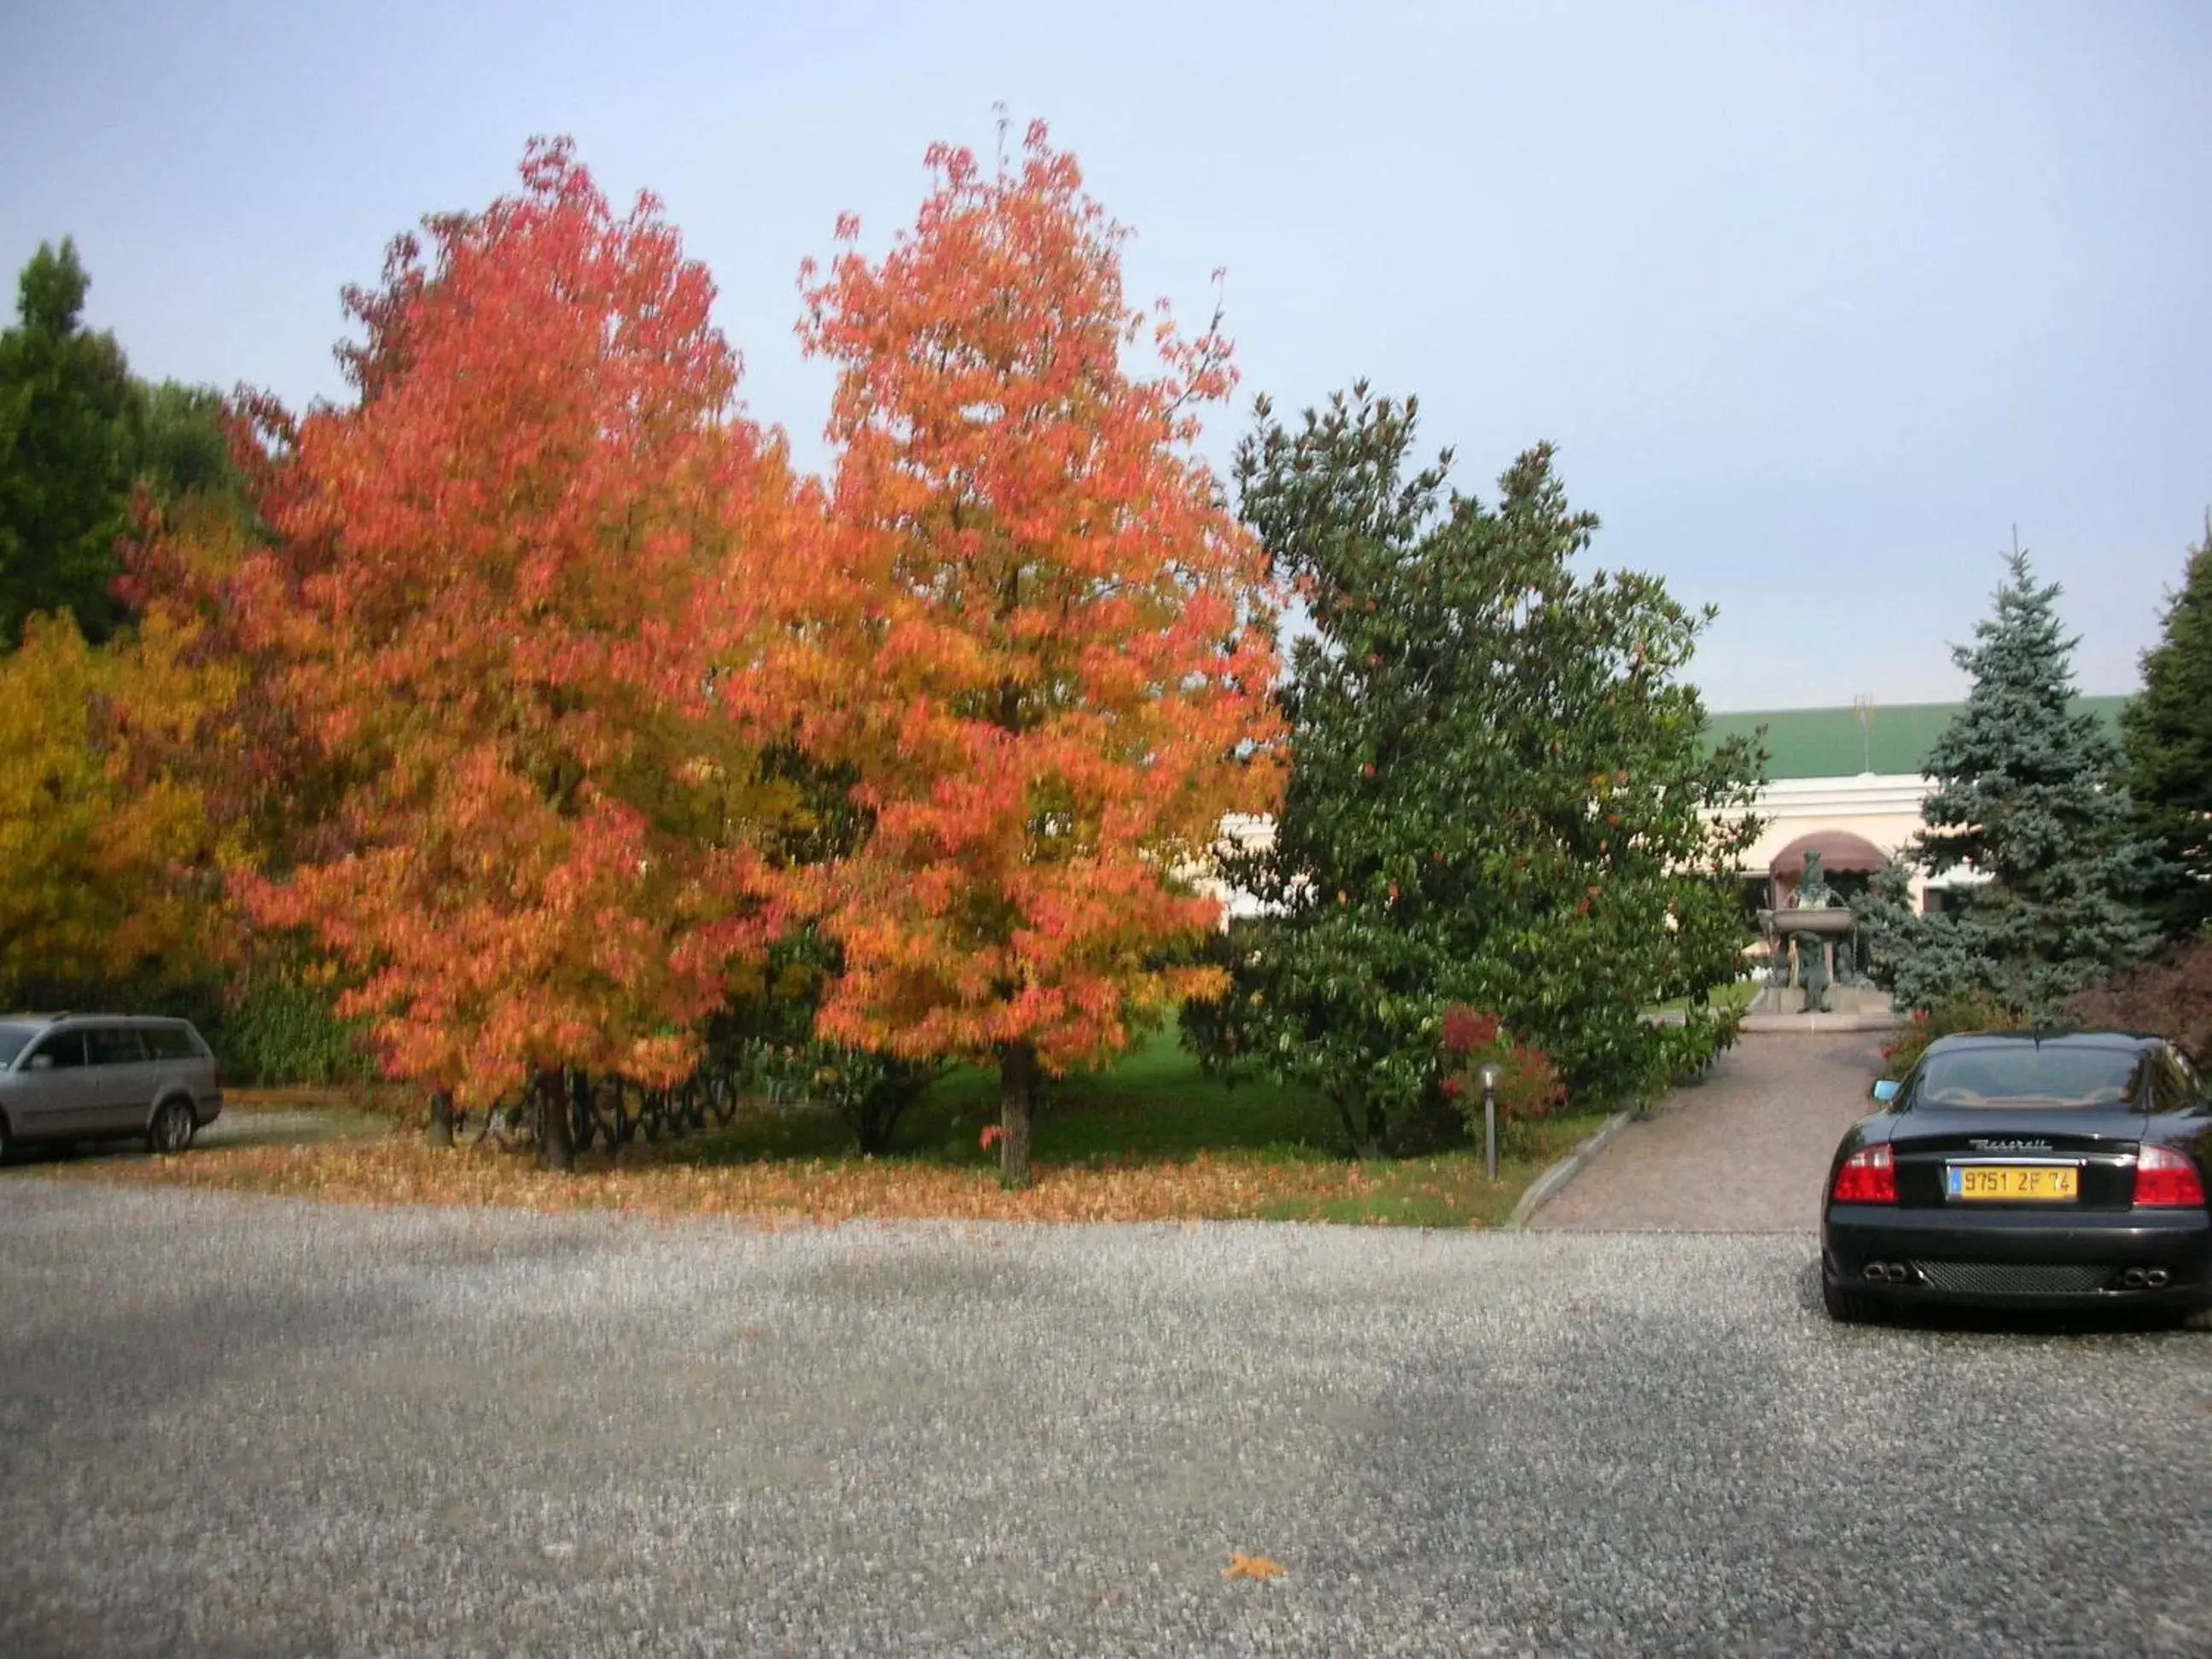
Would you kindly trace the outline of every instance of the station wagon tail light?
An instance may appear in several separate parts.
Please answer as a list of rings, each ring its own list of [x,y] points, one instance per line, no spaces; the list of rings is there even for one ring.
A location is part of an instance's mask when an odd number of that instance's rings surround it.
[[[2138,1207],[2202,1206],[2206,1201],[2202,1179],[2191,1161],[2185,1155],[2165,1146],[2146,1146],[2142,1150],[2136,1169],[2132,1203]]]
[[[1898,1201],[1892,1147],[1885,1143],[1862,1148],[1849,1156],[1837,1171],[1831,1196],[1835,1203],[1894,1204]]]

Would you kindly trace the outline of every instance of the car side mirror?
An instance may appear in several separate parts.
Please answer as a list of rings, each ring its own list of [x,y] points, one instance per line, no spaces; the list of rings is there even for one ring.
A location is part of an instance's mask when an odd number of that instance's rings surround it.
[[[27,1063],[27,1070],[39,1070],[52,1069],[54,1064],[53,1055],[46,1053],[40,1053],[32,1056]]]
[[[1876,1081],[1872,1086],[1871,1094],[1875,1102],[1886,1106],[1893,1102],[1899,1091],[1900,1085],[1898,1080],[1886,1079]]]

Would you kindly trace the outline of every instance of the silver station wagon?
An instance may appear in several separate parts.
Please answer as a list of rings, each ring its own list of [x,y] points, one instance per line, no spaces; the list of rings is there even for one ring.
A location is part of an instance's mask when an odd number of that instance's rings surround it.
[[[198,1129],[216,1120],[223,1103],[216,1063],[205,1042],[189,1022],[179,1018],[67,1014],[0,1016],[0,1157],[16,1143],[75,1141],[125,1137],[139,1139],[158,1154],[187,1150]]]

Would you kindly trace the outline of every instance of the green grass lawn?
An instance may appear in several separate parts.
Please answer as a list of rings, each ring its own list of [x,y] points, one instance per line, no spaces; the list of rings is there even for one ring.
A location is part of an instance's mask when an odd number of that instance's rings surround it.
[[[1036,1119],[1032,1153],[1041,1164],[1182,1160],[1205,1151],[1265,1151],[1287,1156],[1336,1155],[1342,1132],[1334,1109],[1320,1096],[1264,1082],[1223,1083],[1206,1076],[1171,1024],[1139,1039],[1110,1070],[1054,1080]],[[898,1126],[896,1154],[935,1163],[981,1166],[994,1159],[977,1142],[981,1128],[999,1120],[994,1073],[963,1066],[944,1074]],[[757,1114],[711,1139],[714,1152],[731,1158],[853,1156],[851,1132],[827,1113]]]
[[[1110,1071],[1071,1076],[1054,1083],[1036,1118],[1032,1156],[1038,1165],[1107,1169],[1188,1162],[1200,1154],[1238,1156],[1257,1164],[1322,1163],[1346,1167],[1341,1127],[1333,1106],[1316,1093],[1264,1082],[1222,1083],[1206,1075],[1170,1024],[1140,1039]],[[1361,1169],[1360,1194],[1318,1204],[1291,1200],[1267,1211],[1271,1218],[1443,1226],[1502,1222],[1529,1181],[1604,1120],[1586,1113],[1516,1127],[1502,1150],[1499,1182],[1485,1179],[1479,1151],[1456,1151],[1421,1158],[1370,1161]],[[997,1121],[996,1080],[988,1071],[963,1066],[943,1076],[899,1126],[893,1158],[925,1164],[982,1170],[995,1160],[978,1142],[981,1129]],[[755,1113],[693,1145],[685,1161],[714,1164],[802,1159],[857,1161],[849,1130],[826,1112]]]
[[[1294,1200],[1271,1206],[1265,1213],[1269,1219],[1443,1227],[1501,1224],[1536,1177],[1605,1121],[1604,1114],[1567,1115],[1521,1127],[1501,1149],[1498,1182],[1486,1180],[1479,1151],[1457,1151],[1425,1158],[1373,1163],[1364,1166],[1367,1189],[1355,1195],[1315,1203]]]
[[[1756,981],[1741,981],[1715,988],[1709,995],[1710,1005],[1717,1009],[1741,1011],[1748,1008],[1758,994],[1759,986]],[[1676,998],[1647,1007],[1643,1011],[1645,1015],[1671,1012],[1686,1012],[1690,1005],[1688,998]]]

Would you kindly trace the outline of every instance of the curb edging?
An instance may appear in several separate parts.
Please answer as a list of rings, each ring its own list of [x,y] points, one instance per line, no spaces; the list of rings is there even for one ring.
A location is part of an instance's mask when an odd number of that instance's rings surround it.
[[[1889,1030],[1905,1024],[1903,1017],[1892,1011],[1869,1011],[1848,1013],[1744,1014],[1739,1023],[1737,1030],[1747,1034],[1767,1034],[1788,1032],[1818,1033]]]
[[[1524,1230],[1530,1219],[1579,1173],[1635,1115],[1630,1110],[1615,1113],[1565,1156],[1545,1170],[1524,1192],[1504,1224],[1505,1230]]]

